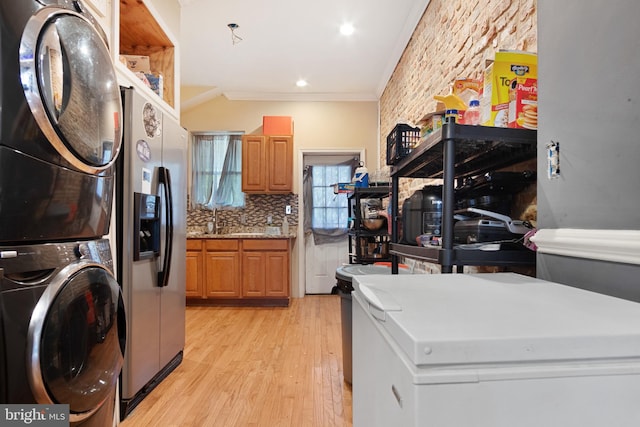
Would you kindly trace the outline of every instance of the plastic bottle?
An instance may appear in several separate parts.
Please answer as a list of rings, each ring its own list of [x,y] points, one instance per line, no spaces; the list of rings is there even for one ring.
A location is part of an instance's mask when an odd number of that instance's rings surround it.
[[[289,225],[286,215],[282,223],[282,234],[284,235],[288,235],[289,233]]]
[[[458,110],[454,109],[449,109],[445,111],[445,123],[456,122],[457,122],[458,118]]]
[[[356,169],[354,179],[355,187],[369,187],[369,179],[368,170],[364,165],[364,163],[360,162],[360,166]]]
[[[469,106],[464,115],[465,124],[472,125],[480,125],[480,105],[479,100],[474,99],[470,101]]]

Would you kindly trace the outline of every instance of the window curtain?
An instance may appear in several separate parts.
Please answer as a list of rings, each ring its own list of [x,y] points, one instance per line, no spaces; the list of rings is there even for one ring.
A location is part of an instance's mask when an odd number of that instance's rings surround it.
[[[192,174],[191,207],[210,209],[225,206],[244,207],[244,195],[241,190],[241,136],[226,134],[202,134],[194,136],[192,151]]]
[[[313,171],[314,165],[308,164],[304,166],[303,177],[303,200],[305,201],[304,210],[305,211],[303,228],[305,233],[313,235],[315,245],[325,244],[339,242],[343,241],[348,232],[348,225],[346,222],[337,227],[333,228],[320,227],[314,226],[314,198]],[[346,160],[343,160],[338,163],[332,163],[332,165],[345,165],[350,166],[350,178],[359,164],[359,158],[350,157]],[[334,191],[329,185],[334,183],[327,183],[327,191]],[[326,164],[315,166],[328,166]]]
[[[242,191],[242,176],[241,172],[242,162],[242,143],[241,136],[237,135],[232,135],[228,144],[218,187],[215,193],[214,201],[215,207],[220,207],[224,206],[231,207],[244,207],[244,194]]]

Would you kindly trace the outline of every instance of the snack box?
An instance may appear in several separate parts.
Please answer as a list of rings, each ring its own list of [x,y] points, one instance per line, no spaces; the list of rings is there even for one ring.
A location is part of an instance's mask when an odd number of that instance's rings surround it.
[[[537,88],[537,79],[527,78],[515,78],[512,82],[509,92],[508,127],[513,128],[537,129],[538,117],[538,112],[537,105],[538,101]]]
[[[353,192],[355,187],[355,183],[337,183],[333,185],[334,194],[347,193]]]
[[[146,74],[151,73],[150,61],[149,56],[137,55],[120,55],[120,61],[130,70],[134,72],[142,72]]]
[[[418,122],[421,132],[421,140],[425,138],[430,134],[436,130],[441,128],[443,120],[444,115],[444,111],[438,111],[426,115]]]
[[[537,79],[537,55],[534,53],[518,51],[501,51],[496,52],[494,60],[488,63],[484,76],[483,95],[480,100],[482,117],[481,124],[485,126],[508,127],[509,92],[513,79],[518,78],[526,78]]]

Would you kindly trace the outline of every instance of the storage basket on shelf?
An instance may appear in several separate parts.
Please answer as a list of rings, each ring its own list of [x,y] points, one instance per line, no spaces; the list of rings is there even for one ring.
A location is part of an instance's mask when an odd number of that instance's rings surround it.
[[[412,127],[406,124],[397,124],[390,134],[387,137],[387,165],[393,165],[411,152],[415,146],[417,146],[420,140],[420,127]]]

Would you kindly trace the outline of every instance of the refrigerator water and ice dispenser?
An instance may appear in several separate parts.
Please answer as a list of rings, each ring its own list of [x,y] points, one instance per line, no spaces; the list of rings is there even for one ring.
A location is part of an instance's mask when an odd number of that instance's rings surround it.
[[[155,195],[143,194],[135,192],[134,195],[134,236],[133,240],[134,244],[133,260],[136,261],[158,257],[160,253],[160,231],[161,227],[160,212],[160,197]]]

